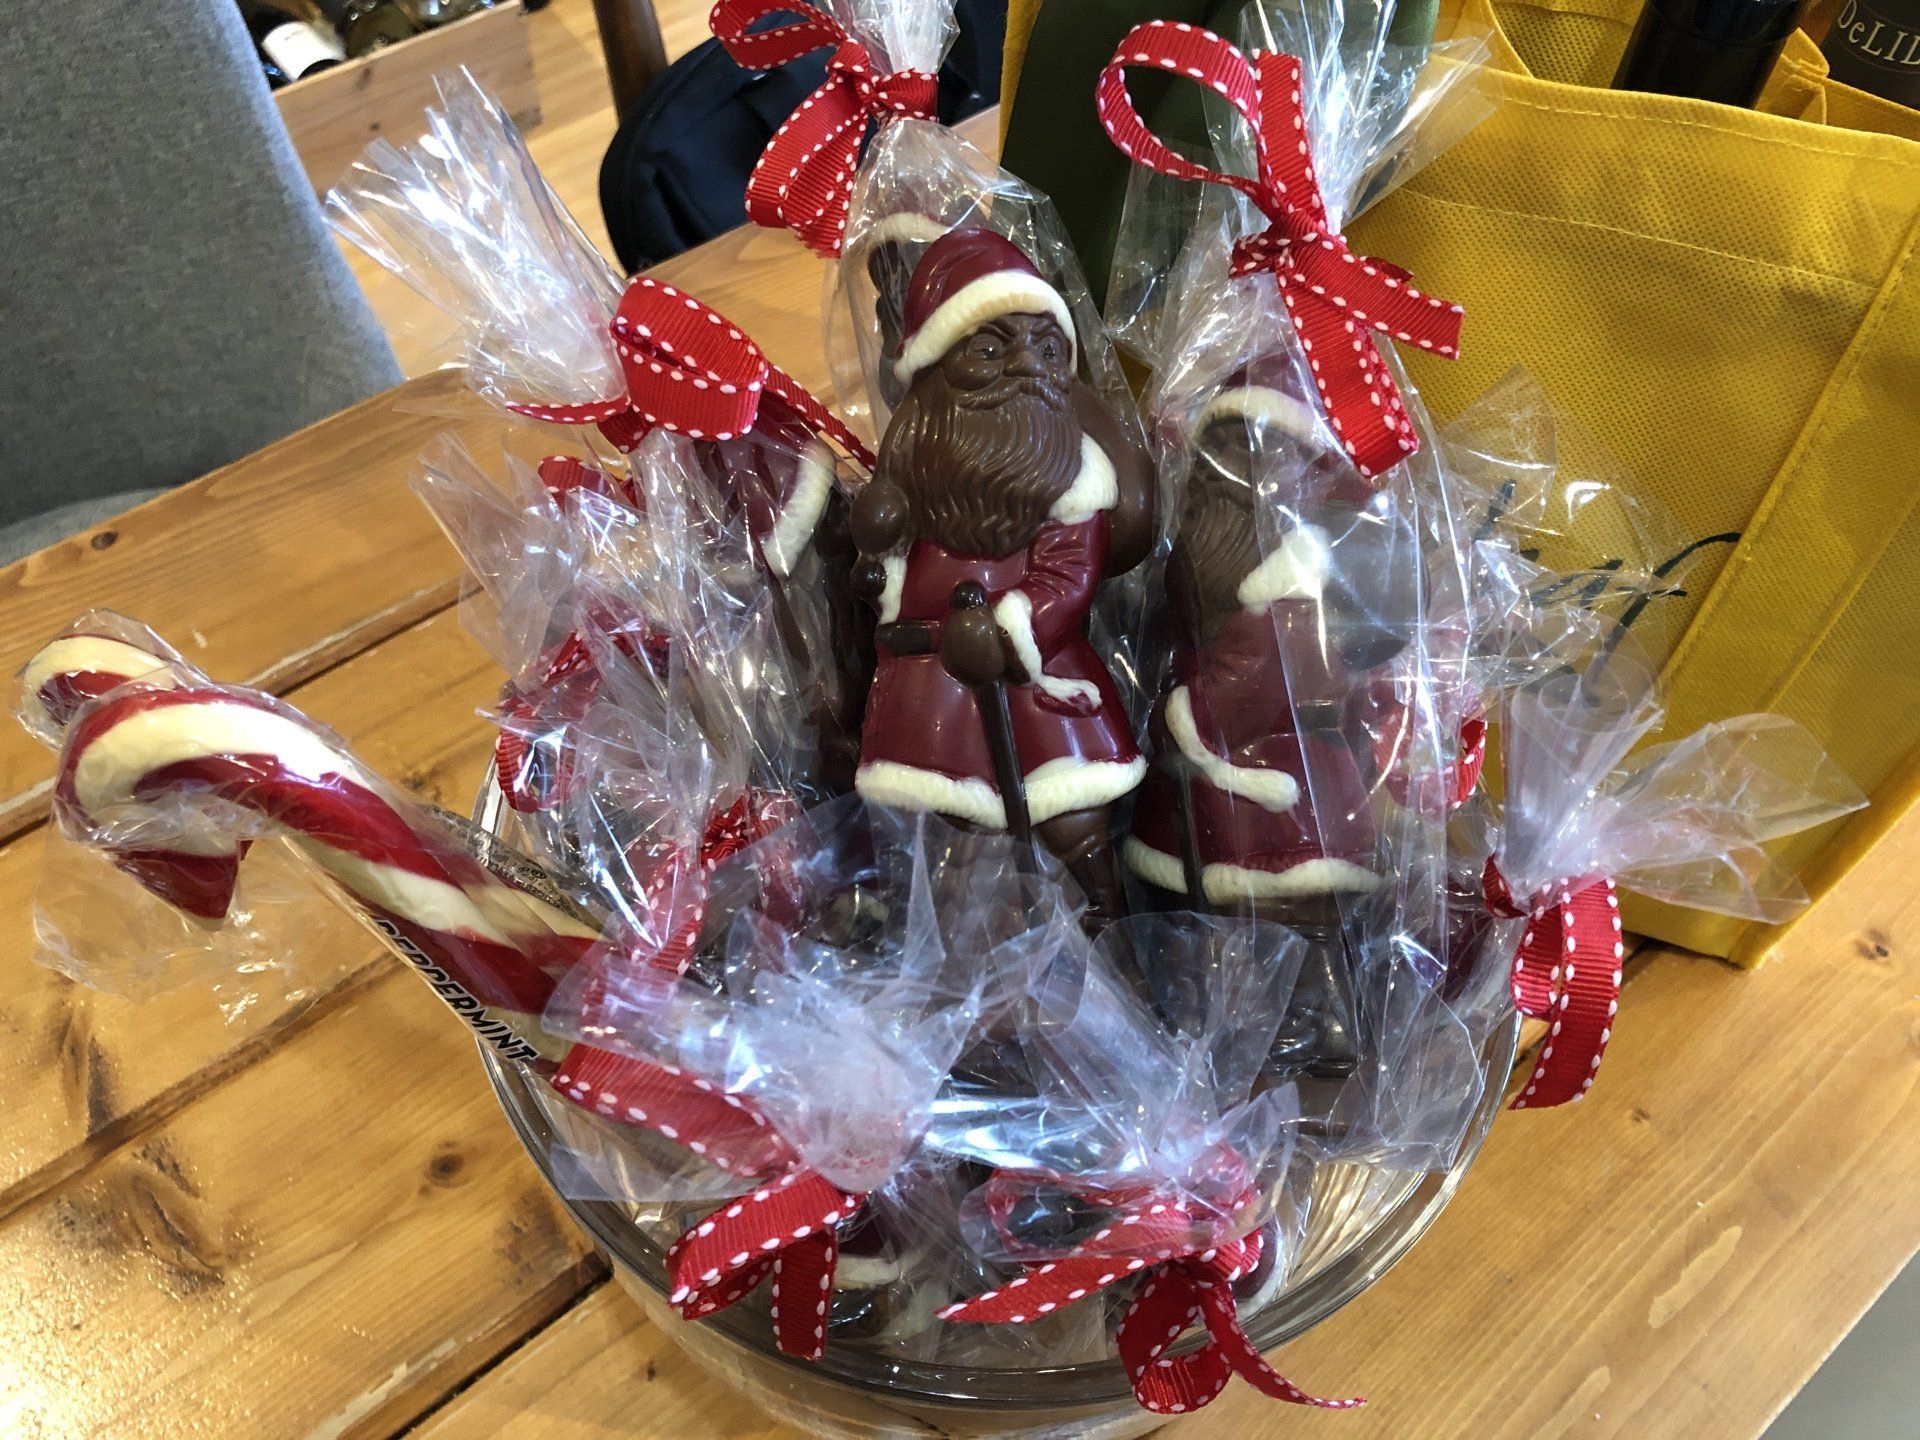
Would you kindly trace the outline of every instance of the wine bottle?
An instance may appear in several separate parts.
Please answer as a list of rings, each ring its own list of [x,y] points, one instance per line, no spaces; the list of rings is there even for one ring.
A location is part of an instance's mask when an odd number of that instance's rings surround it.
[[[344,43],[348,57],[356,57],[420,33],[420,27],[397,0],[316,0]]]
[[[1832,79],[1911,108],[1920,108],[1920,0],[1846,0],[1822,44]]]
[[[480,10],[494,7],[501,0],[402,0],[414,19],[423,28],[435,28],[466,17]]]
[[[343,62],[347,52],[332,31],[324,29],[272,0],[238,0],[238,7],[255,45],[270,85],[275,89]]]
[[[1646,0],[1613,80],[1613,88],[1695,98],[1750,108],[1763,88],[1782,47],[1794,29],[1804,0]]]

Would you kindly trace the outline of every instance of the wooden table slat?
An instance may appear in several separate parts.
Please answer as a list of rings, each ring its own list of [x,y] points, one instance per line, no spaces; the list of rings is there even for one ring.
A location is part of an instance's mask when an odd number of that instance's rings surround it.
[[[0,1433],[26,1440],[94,1434],[133,1439],[220,1435],[378,1436],[393,1433],[553,1314],[603,1272],[582,1235],[569,1223],[502,1121],[469,1037],[417,979],[395,970],[348,1010],[326,1016],[132,1146],[0,1223],[0,1313],[6,1314],[9,1363],[0,1374]]]
[[[184,1105],[216,1079],[264,1054],[316,1006],[323,1010],[348,1003],[367,978],[392,964],[385,951],[342,912],[316,898],[301,908],[301,923],[319,922],[325,931],[301,937],[297,977],[317,998],[291,1005],[267,996],[230,1017],[203,984],[140,999],[94,993],[35,963],[34,896],[42,877],[44,826],[0,848],[0,1023],[11,1041],[0,1052],[0,1084],[9,1100],[0,1110],[0,1216]],[[424,797],[464,811],[487,758],[487,729],[474,712],[497,693],[498,673],[448,611],[296,690],[293,700],[348,735],[364,759]],[[139,899],[131,883],[103,863],[93,868],[125,898]]]
[[[10,674],[61,627],[90,608],[114,609],[147,623],[215,679],[285,690],[448,606],[457,594],[458,559],[407,485],[418,454],[439,432],[453,429],[481,448],[502,433],[491,421],[459,421],[398,406],[452,403],[451,381],[435,377],[365,402],[187,486],[0,570],[0,667]],[[51,755],[11,721],[0,725],[0,838],[15,833],[45,813],[45,785],[52,770]]]

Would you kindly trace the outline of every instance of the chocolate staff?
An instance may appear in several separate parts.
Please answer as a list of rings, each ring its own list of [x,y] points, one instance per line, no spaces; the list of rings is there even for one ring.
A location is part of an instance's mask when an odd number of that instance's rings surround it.
[[[957,583],[950,597],[951,617],[939,648],[944,669],[974,691],[991,753],[997,785],[1004,803],[1008,832],[1025,847],[1033,838],[1023,770],[1020,765],[1005,688],[1005,662],[998,624],[988,609],[985,591],[977,580]]]

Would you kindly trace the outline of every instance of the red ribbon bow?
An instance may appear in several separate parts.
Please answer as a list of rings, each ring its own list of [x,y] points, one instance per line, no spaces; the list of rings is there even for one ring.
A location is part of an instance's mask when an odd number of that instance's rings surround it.
[[[685,1232],[666,1253],[665,1266],[673,1289],[668,1300],[685,1319],[697,1319],[744,1299],[771,1273],[775,1339],[782,1352],[815,1361],[822,1355],[838,1251],[837,1226],[857,1209],[865,1197],[840,1190],[815,1173],[796,1166],[791,1151],[751,1104],[682,1069],[580,1044],[561,1061],[551,1084],[571,1101],[619,1122],[649,1129],[732,1174],[752,1178],[785,1168],[781,1177],[723,1205]]]
[[[875,70],[870,53],[835,20],[800,0],[719,0],[710,14],[710,28],[734,60],[746,69],[771,69],[830,45],[834,47],[825,82],[779,127],[751,175],[746,193],[746,212],[757,225],[791,229],[810,249],[829,259],[841,253],[858,158],[871,121],[883,123],[898,116],[933,119],[937,97],[937,75],[920,69],[888,73]],[[776,14],[804,17],[754,31],[751,26]]]
[[[758,344],[719,312],[673,286],[642,275],[629,283],[611,326],[626,382],[625,395],[576,405],[513,404],[507,408],[537,419],[569,425],[595,424],[608,441],[624,453],[632,451],[656,427],[699,440],[730,441],[755,429],[764,395],[774,395],[815,434],[829,440],[870,471],[875,463],[872,453],[817,397],[768,360]]]
[[[647,928],[655,938],[635,948],[636,956],[655,968],[677,976],[684,973],[696,952],[706,913],[709,877],[725,860],[769,836],[792,821],[800,811],[791,797],[781,792],[750,789],[730,806],[711,814],[697,846],[673,850],[654,865],[648,878],[640,884],[640,900],[650,916]],[[776,887],[784,883],[778,862],[762,866],[761,884]]]
[[[796,1169],[715,1211],[682,1235],[666,1253],[665,1263],[672,1290],[668,1300],[685,1319],[696,1319],[723,1309],[748,1295],[771,1274],[773,1319],[777,1346],[784,1353],[816,1362],[823,1353],[838,1252],[837,1226],[855,1212],[866,1197],[843,1191],[809,1169]]]
[[[1492,857],[1482,877],[1489,909],[1512,918],[1528,918],[1513,964],[1512,995],[1520,1014],[1550,1023],[1537,1063],[1512,1108],[1539,1108],[1580,1101],[1591,1087],[1611,1037],[1622,985],[1625,948],[1618,896],[1612,880],[1601,878],[1576,879],[1555,883],[1529,912],[1518,905]]]
[[[1270,220],[1267,230],[1235,244],[1232,275],[1271,271],[1301,342],[1330,423],[1346,453],[1364,477],[1380,475],[1418,449],[1417,436],[1371,330],[1446,356],[1456,356],[1463,310],[1407,285],[1408,272],[1381,261],[1351,253],[1343,236],[1330,231],[1307,140],[1299,60],[1283,53],[1257,52],[1250,58],[1227,40],[1192,25],[1155,21],[1137,27],[1125,38],[1099,79],[1096,106],[1112,141],[1139,165],[1177,178],[1225,184],[1248,196]],[[1149,130],[1127,93],[1126,70],[1134,66],[1155,68],[1196,79],[1224,97],[1248,123],[1254,137],[1258,174],[1252,179],[1208,168],[1178,155]]]
[[[1231,1285],[1258,1265],[1263,1247],[1259,1233],[1220,1244],[1195,1243],[1199,1227],[1191,1211],[1176,1202],[1145,1197],[1124,1206],[1116,1217],[1064,1258],[1035,1265],[1007,1285],[943,1309],[939,1318],[956,1322],[1021,1324],[1037,1320],[1137,1274],[1141,1284],[1119,1325],[1115,1342],[1139,1403],[1154,1414],[1184,1414],[1211,1403],[1236,1373],[1274,1399],[1328,1409],[1350,1409],[1365,1404],[1361,1399],[1318,1399],[1295,1387],[1266,1361],[1241,1327]],[[1204,1327],[1206,1339],[1196,1348],[1172,1357],[1164,1353],[1196,1324]],[[1008,1207],[989,1193],[988,1210],[1001,1220]]]

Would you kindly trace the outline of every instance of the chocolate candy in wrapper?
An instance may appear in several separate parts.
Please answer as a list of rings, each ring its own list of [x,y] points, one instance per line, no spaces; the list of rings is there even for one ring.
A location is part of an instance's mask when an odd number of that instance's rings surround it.
[[[1111,567],[1114,529],[1151,513],[1151,473],[1115,436],[1118,424],[1073,373],[1078,341],[1067,303],[1013,244],[988,230],[957,230],[930,244],[915,272],[905,310],[905,345],[895,371],[908,385],[882,445],[879,470],[855,508],[852,533],[864,556],[887,577],[879,599],[879,660],[864,727],[857,789],[870,800],[1035,838],[1068,866],[1099,917],[1118,914],[1121,892],[1109,841],[1112,805],[1132,790],[1144,770],[1121,697],[1085,633],[1095,588]]]

